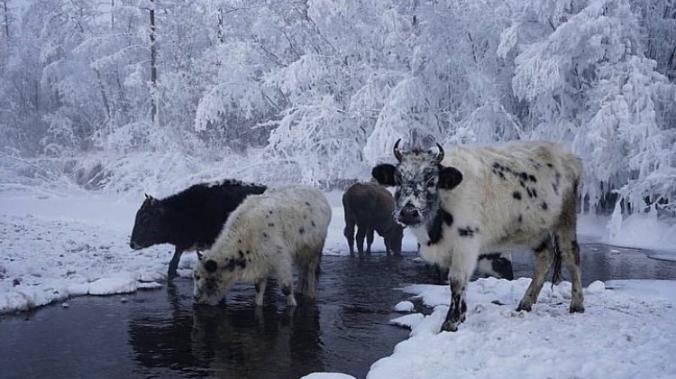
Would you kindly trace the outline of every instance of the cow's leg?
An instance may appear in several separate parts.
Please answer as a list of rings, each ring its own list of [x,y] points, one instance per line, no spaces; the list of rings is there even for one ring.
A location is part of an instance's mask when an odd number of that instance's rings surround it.
[[[389,255],[391,254],[391,250],[388,239],[389,238],[383,237],[383,241],[385,246],[386,251],[386,255],[390,256]]]
[[[371,247],[373,243],[374,239],[374,229],[372,228],[368,228],[366,233],[367,247],[366,251],[369,255],[371,252]]]
[[[441,328],[442,331],[457,331],[458,325],[464,321],[466,317],[467,306],[465,299],[466,287],[468,280],[468,276],[460,273],[456,273],[452,275],[449,274],[449,278],[451,293],[451,300],[445,320]]]
[[[519,304],[517,311],[531,311],[533,303],[535,303],[543,285],[553,259],[552,242],[548,236],[542,243],[533,249],[534,253],[534,276],[522,299]]]
[[[169,264],[168,272],[167,276],[169,280],[174,279],[177,275],[177,270],[183,250],[177,246],[176,245],[174,254]]]
[[[255,301],[257,306],[259,306],[259,307],[263,305],[264,294],[266,289],[267,283],[267,277],[263,277],[256,280],[255,285],[256,296]]]
[[[571,313],[579,312],[581,313],[585,311],[581,280],[580,249],[574,231],[570,232],[563,232],[559,234],[559,249],[562,255],[563,261],[569,272],[572,284],[571,303],[569,309]]]
[[[309,261],[306,269],[306,273],[305,284],[306,286],[304,294],[313,300],[315,297],[316,290],[317,274],[320,260],[320,256],[313,256]],[[320,255],[322,249],[320,247]]]
[[[575,183],[572,190],[564,197],[561,219],[557,233],[559,241],[558,246],[564,263],[569,271],[572,284],[571,303],[569,309],[571,313],[578,312],[584,312],[583,297],[581,279],[580,250],[576,235],[577,211],[577,183]]]
[[[451,293],[451,300],[446,318],[441,328],[442,331],[457,331],[458,325],[466,319],[467,306],[465,298],[467,284],[476,266],[477,259],[479,254],[478,249],[468,248],[467,250],[461,251],[455,251],[449,269],[449,282]]]
[[[347,241],[349,247],[350,255],[354,255],[354,242],[355,224],[354,220],[349,215],[346,209],[345,214],[345,222],[344,235]]]
[[[296,306],[297,304],[294,294],[293,279],[292,269],[291,264],[291,260],[289,259],[287,260],[283,260],[279,262],[276,268],[276,272],[279,284],[280,284],[282,293],[286,296],[288,306]]]
[[[360,256],[363,255],[364,251],[363,248],[365,236],[366,236],[367,228],[360,225],[356,225],[358,226],[356,237],[357,249]]]

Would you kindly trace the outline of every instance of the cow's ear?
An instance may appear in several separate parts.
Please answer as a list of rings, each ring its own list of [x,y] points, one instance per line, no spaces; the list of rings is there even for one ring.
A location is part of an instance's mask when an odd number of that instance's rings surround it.
[[[372,175],[376,180],[379,184],[386,186],[396,186],[394,174],[396,169],[394,165],[390,164],[380,164],[372,169]]]
[[[449,190],[454,188],[463,181],[463,177],[462,173],[458,170],[452,167],[441,167],[439,172],[439,176],[438,187],[440,188]]]

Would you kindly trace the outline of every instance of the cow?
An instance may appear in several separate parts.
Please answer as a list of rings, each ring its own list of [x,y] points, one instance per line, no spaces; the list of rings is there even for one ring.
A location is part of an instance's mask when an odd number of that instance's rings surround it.
[[[382,164],[374,167],[371,174],[383,185],[396,185],[396,205],[395,214],[398,220],[412,230],[421,246],[421,257],[449,269],[449,281],[452,299],[441,331],[456,331],[459,324],[465,320],[467,307],[465,300],[466,285],[476,266],[479,254],[525,247],[534,250],[535,264],[534,277],[516,310],[530,311],[542,287],[547,273],[553,261],[553,282],[560,278],[561,260],[566,265],[571,277],[572,291],[569,312],[584,312],[579,247],[576,236],[577,187],[582,173],[582,164],[578,157],[567,152],[557,144],[545,142],[513,142],[491,147],[456,147],[446,156],[441,145],[437,144],[438,151],[415,149],[404,153],[399,150],[399,139],[392,149],[398,165]]]
[[[299,268],[299,284],[300,292],[310,298],[315,298],[316,277],[331,215],[331,207],[321,191],[307,186],[288,186],[268,190],[262,195],[249,196],[231,215],[214,245],[203,254],[198,254],[199,259],[194,271],[194,298],[196,303],[214,305],[221,301],[229,289],[237,282],[254,282],[256,290],[256,306],[262,306],[268,276],[276,277],[289,306],[296,306],[297,302],[294,296],[292,266]]]
[[[393,218],[394,204],[394,199],[391,193],[384,187],[376,183],[356,183],[347,189],[342,198],[345,221],[344,235],[348,243],[350,254],[354,255],[355,224],[357,228],[356,240],[359,256],[363,255],[363,245],[365,236],[367,243],[366,252],[371,254],[371,248],[374,238],[374,231],[383,237],[387,255],[393,252],[397,255],[401,254],[401,247],[403,235],[403,227]]]
[[[173,256],[169,264],[168,278],[172,280],[177,274],[177,268],[183,251],[204,250],[212,245],[221,231],[230,213],[234,211],[247,196],[254,194],[260,194],[267,190],[265,186],[228,179],[218,182],[196,184],[178,193],[163,199],[157,199],[148,195],[137,212],[130,242],[130,247],[135,250],[145,248],[156,244],[167,243],[174,245],[175,249]]]

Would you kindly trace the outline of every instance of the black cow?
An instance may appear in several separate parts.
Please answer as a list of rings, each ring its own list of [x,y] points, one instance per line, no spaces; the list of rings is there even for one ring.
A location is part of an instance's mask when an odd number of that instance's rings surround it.
[[[211,247],[220,233],[228,217],[248,195],[263,193],[267,188],[261,185],[245,183],[234,180],[225,180],[220,182],[196,184],[181,192],[163,199],[156,199],[148,195],[137,213],[130,243],[131,248],[136,250],[163,243],[168,243],[175,246],[175,251],[169,265],[168,279],[175,277],[182,252],[188,250],[203,250]]]
[[[364,238],[367,238],[367,253],[370,253],[374,237],[374,231],[383,237],[387,255],[392,251],[396,254],[401,254],[401,249],[403,234],[403,227],[396,222],[393,216],[395,204],[394,198],[387,189],[377,183],[357,183],[348,188],[342,199],[346,223],[344,234],[348,242],[350,254],[354,255],[354,240],[355,224],[358,228],[356,237],[358,253],[362,256]]]

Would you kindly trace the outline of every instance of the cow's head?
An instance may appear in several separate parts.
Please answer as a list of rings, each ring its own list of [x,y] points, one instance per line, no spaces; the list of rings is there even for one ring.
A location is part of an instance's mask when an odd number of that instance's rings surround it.
[[[445,167],[441,165],[444,155],[444,151],[441,145],[437,144],[438,151],[420,150],[415,149],[408,152],[400,152],[399,147],[400,139],[394,145],[393,152],[398,162],[397,166],[390,164],[380,164],[372,169],[372,175],[380,184],[388,186],[396,186],[395,198],[396,204],[394,214],[398,222],[404,225],[414,227],[432,220],[439,206],[439,190],[451,190],[461,183],[463,177],[460,171],[452,167]]]
[[[163,227],[163,219],[166,212],[165,207],[162,202],[146,194],[146,198],[137,212],[130,242],[130,247],[135,250],[145,248],[160,243],[167,242],[164,240],[165,234],[165,227]]]
[[[193,296],[196,303],[201,304],[216,305],[224,298],[228,290],[234,285],[238,278],[239,267],[233,259],[226,262],[218,262],[214,259],[207,256],[211,254],[203,255],[198,252],[198,261],[193,272],[194,286]]]

